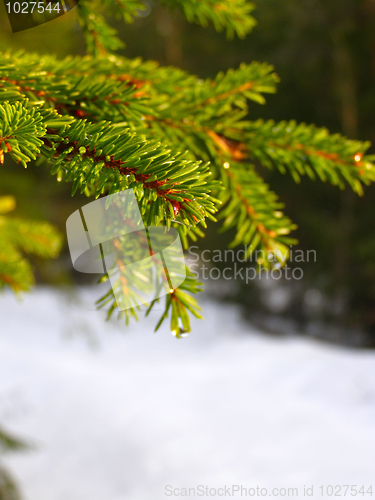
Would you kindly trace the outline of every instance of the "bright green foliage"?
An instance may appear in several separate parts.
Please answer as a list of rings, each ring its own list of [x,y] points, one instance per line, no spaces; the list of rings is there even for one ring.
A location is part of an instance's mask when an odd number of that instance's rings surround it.
[[[173,291],[173,293],[167,295],[164,313],[161,317],[156,326],[155,331],[157,331],[165,319],[171,314],[171,323],[170,321],[171,332],[178,337],[191,331],[190,323],[189,312],[198,319],[203,319],[200,313],[201,310],[197,302],[191,295],[203,291],[202,285],[196,281],[187,267],[186,272],[187,276],[183,284]],[[107,307],[107,317],[110,318],[116,307],[116,302],[113,288],[111,287],[107,294],[96,302],[99,308]],[[133,306],[119,313],[119,318],[125,318],[127,326],[131,317],[133,317],[138,320],[138,306]],[[153,307],[160,299],[155,299],[150,303],[145,316],[149,314]],[[121,276],[127,280],[127,268],[125,267],[121,272]],[[109,278],[105,274],[100,281],[105,283]],[[129,304],[132,302],[131,293],[128,293]],[[121,279],[116,286],[121,287]],[[133,283],[134,281],[134,276],[130,276]],[[142,283],[138,288],[142,289]],[[124,255],[122,251],[118,253]]]
[[[250,252],[258,248],[276,255],[283,264],[290,244],[296,243],[288,234],[296,227],[283,212],[283,206],[261,178],[261,167],[274,168],[290,173],[297,183],[303,174],[343,187],[345,182],[361,195],[363,186],[374,180],[373,158],[365,155],[370,144],[346,139],[310,125],[246,120],[249,107],[265,104],[265,95],[276,92],[278,79],[273,67],[264,63],[243,64],[237,69],[221,73],[214,79],[202,80],[179,69],[137,59],[133,60],[107,53],[121,46],[111,27],[106,24],[101,9],[106,9],[130,22],[143,6],[137,1],[114,2],[106,0],[100,6],[81,0],[79,4],[80,22],[84,28],[89,50],[94,56],[70,57],[58,62],[53,56],[10,52],[0,55],[0,82],[1,150],[24,164],[37,157],[48,161],[59,180],[72,182],[73,195],[77,190],[96,197],[130,188],[134,189],[146,224],[173,226],[179,231],[185,246],[204,235],[205,219],[215,220],[215,212],[223,222],[222,229],[237,228],[233,245],[246,244]],[[165,0],[168,6],[181,8],[189,20],[205,25],[211,20],[218,30],[225,28],[230,35],[244,36],[253,27],[252,6],[247,0],[195,1]],[[197,304],[186,292],[196,293],[202,288],[190,274],[184,284],[167,297],[163,320],[171,312],[171,328],[177,335],[190,329],[188,312],[197,315]],[[117,305],[111,290],[98,305],[109,307],[110,314]],[[136,307],[123,314],[136,316]]]
[[[273,193],[256,172],[254,168],[248,168],[245,172],[239,163],[233,162],[227,175],[223,181],[225,185],[225,190],[222,199],[224,206],[219,218],[224,220],[222,231],[233,227],[237,228],[236,238],[230,246],[235,246],[242,243],[247,246],[247,257],[249,258],[254,250],[258,246],[272,254],[282,265],[288,259],[288,246],[297,242],[288,236],[284,236],[297,227],[281,212],[283,205],[278,201],[277,196]],[[269,261],[263,261],[260,265],[268,265]]]
[[[141,212],[148,215],[147,225],[169,224],[172,219],[180,221],[188,226],[203,223],[205,218],[217,210],[208,192],[218,187],[218,182],[206,180],[211,176],[208,165],[203,165],[199,162],[186,160],[183,154],[171,152],[159,143],[150,141],[122,126],[116,126],[103,122],[91,124],[81,120],[58,127],[60,118],[52,119],[48,117],[46,122],[48,126],[48,133],[44,137],[44,145],[41,149],[42,155],[50,159],[54,165],[52,173],[58,173],[60,177],[73,182],[72,192],[80,191],[98,197],[106,192],[110,194],[126,189],[133,188],[141,206]],[[177,216],[173,208],[173,202],[178,202],[182,205]]]
[[[33,254],[45,258],[53,258],[58,255],[61,245],[62,239],[60,235],[53,226],[45,222],[27,221],[6,215],[15,208],[15,202],[14,198],[10,196],[0,197],[0,289],[9,286],[13,291],[18,292],[26,291],[34,284],[34,278],[30,264],[22,254]]]
[[[375,173],[372,162],[373,158],[363,156],[370,146],[369,142],[347,140],[338,134],[332,136],[325,128],[317,129],[316,127],[303,124],[298,124],[293,121],[276,124],[272,121],[265,122],[261,121],[247,124],[247,143],[251,158],[259,160],[263,165],[271,168],[275,166],[283,173],[289,171],[296,182],[300,181],[300,176],[307,175],[313,180],[317,178],[324,182],[329,182],[344,189],[344,180],[359,194],[363,194],[363,185],[375,181]]]
[[[36,160],[36,156],[39,152],[42,142],[39,137],[45,134],[46,129],[42,122],[42,118],[35,108],[30,110],[22,106],[21,102],[16,102],[13,106],[6,102],[0,109],[0,118],[2,126],[0,133],[0,143],[2,150],[9,152],[11,156],[16,162],[21,162],[26,168],[26,163],[32,159]]]

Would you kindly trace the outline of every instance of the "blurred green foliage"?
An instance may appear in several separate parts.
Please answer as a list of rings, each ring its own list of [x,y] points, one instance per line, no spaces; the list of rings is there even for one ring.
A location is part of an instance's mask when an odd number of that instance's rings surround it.
[[[21,496],[18,487],[15,482],[11,475],[5,467],[0,463],[0,500],[20,500]],[[26,443],[15,437],[4,430],[0,426],[0,457],[4,454],[11,452],[27,450],[28,446]]]

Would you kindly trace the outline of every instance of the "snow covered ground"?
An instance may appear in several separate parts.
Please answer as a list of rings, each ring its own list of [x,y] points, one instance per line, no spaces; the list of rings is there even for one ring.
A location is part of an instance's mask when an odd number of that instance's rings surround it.
[[[0,298],[0,425],[32,441],[35,447],[28,452],[9,456],[6,463],[21,485],[26,500],[158,500],[167,497],[166,484],[176,488],[207,486],[214,488],[236,485],[267,488],[267,496],[271,496],[274,488],[299,488],[298,498],[303,498],[303,487],[314,485],[314,498],[328,498],[329,492],[321,495],[320,485],[364,485],[366,492],[371,484],[375,495],[375,353],[348,350],[301,338],[277,338],[261,335],[242,322],[235,307],[208,302],[204,304],[205,322],[194,322],[194,329],[189,338],[177,340],[165,330],[157,334],[152,333],[155,317],[145,320],[127,330],[119,323],[104,323],[98,313],[85,310],[79,302],[43,288],[26,297],[21,305],[10,294]]]

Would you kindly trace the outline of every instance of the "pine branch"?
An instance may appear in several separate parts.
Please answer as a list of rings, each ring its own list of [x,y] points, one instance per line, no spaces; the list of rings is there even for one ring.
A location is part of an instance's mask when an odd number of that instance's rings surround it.
[[[108,53],[120,47],[121,42],[106,20],[99,1],[79,0],[78,11],[89,49],[96,57],[76,57],[58,61],[54,57],[20,53],[0,54],[0,163],[6,153],[25,166],[36,157],[48,159],[59,180],[71,181],[73,194],[78,190],[95,197],[133,188],[146,225],[163,225],[178,228],[184,243],[202,236],[206,217],[215,220],[219,196],[224,206],[221,215],[224,229],[237,228],[233,244],[248,244],[251,251],[258,247],[274,254],[283,263],[292,240],[287,236],[296,226],[280,211],[283,207],[256,172],[253,163],[290,172],[296,182],[304,174],[343,187],[346,180],[357,193],[362,193],[362,185],[374,181],[373,157],[364,156],[370,144],[349,140],[338,135],[330,136],[326,130],[302,124],[246,121],[250,102],[265,104],[264,94],[275,92],[278,79],[271,65],[252,63],[219,75],[214,79],[203,80],[175,68],[162,68],[155,63],[117,57]],[[228,36],[245,36],[256,23],[250,14],[254,6],[245,0],[163,0],[168,6],[181,8],[189,21],[205,25],[212,21],[218,31],[226,29]],[[31,270],[21,251],[44,252],[46,242],[41,228],[33,230],[28,226],[21,237],[14,234],[23,222],[1,217],[12,236],[4,240],[0,257],[0,285],[6,283],[16,289],[32,283]],[[170,313],[172,330],[177,336],[190,330],[188,312],[199,317],[197,302],[187,294],[199,292],[202,286],[189,274],[184,284],[167,295],[164,313],[157,327]],[[103,0],[103,4],[110,12],[130,23],[144,5],[137,0]],[[125,313],[126,319],[137,316],[136,297],[130,289],[126,266],[122,266],[115,287],[123,291],[129,306]],[[113,288],[100,302],[111,314],[116,306]],[[124,258],[126,241],[117,241],[117,259]],[[220,192],[220,180],[226,189]]]
[[[79,22],[84,31],[88,53],[102,56],[109,52],[113,52],[123,47],[123,42],[117,37],[117,31],[109,25],[102,13],[104,9],[108,14],[122,19],[127,23],[131,23],[146,7],[144,3],[138,0],[103,0],[103,2],[88,0],[81,0],[77,5]],[[244,38],[253,28],[256,24],[255,19],[250,15],[256,6],[246,0],[161,0],[170,7],[178,7],[184,14],[189,22],[194,22],[206,27],[211,20],[218,32],[225,30],[228,38],[233,38],[236,33],[239,38]]]
[[[226,29],[228,39],[232,39],[236,33],[239,38],[244,38],[253,28],[257,24],[254,18],[249,14],[254,10],[255,6],[247,0],[162,0],[167,6],[180,8],[189,22],[196,23],[206,27],[210,21],[214,24],[215,29],[220,32]]]
[[[234,200],[247,199],[242,194],[239,199],[238,188],[239,183],[232,180],[226,183],[226,178],[232,174],[233,168],[228,171],[222,166],[235,163],[236,178],[241,170],[241,190],[251,192],[254,179],[248,172],[248,162],[253,159],[266,166],[275,165],[283,171],[286,165],[296,180],[304,173],[330,180],[334,184],[342,185],[339,177],[346,178],[356,191],[360,191],[360,181],[366,183],[372,179],[371,164],[367,158],[360,160],[368,144],[349,141],[339,136],[329,136],[326,131],[293,123],[276,125],[272,122],[247,122],[242,120],[247,112],[247,100],[251,99],[260,103],[264,103],[263,92],[274,92],[277,79],[272,67],[255,63],[241,66],[238,70],[219,75],[215,80],[199,81],[194,77],[187,78],[183,72],[177,71],[172,84],[170,68],[163,68],[153,65],[146,79],[144,64],[138,61],[134,63],[122,58],[111,57],[112,61],[104,63],[98,75],[90,58],[63,61],[52,74],[56,61],[51,60],[44,63],[51,79],[51,94],[46,90],[46,102],[58,108],[61,112],[87,115],[94,120],[105,117],[115,121],[122,121],[153,139],[162,139],[172,147],[179,144],[190,151],[190,159],[195,160],[201,159],[212,162],[214,175],[225,183]],[[257,210],[253,207],[250,198],[246,202],[248,215],[253,209],[262,218],[268,219],[270,214],[261,207],[268,207],[269,200],[261,188],[258,197],[264,196],[264,204],[258,203]],[[32,81],[22,82],[30,97],[30,84],[34,85],[34,99],[41,99],[43,81],[36,82],[35,77],[31,75]],[[281,217],[276,228],[286,234],[294,227],[290,222]],[[53,86],[61,84],[61,73],[67,71],[64,93]],[[256,235],[260,245],[265,241],[265,234],[258,230],[262,226],[256,224]],[[241,241],[244,228],[240,224],[242,230],[235,241]],[[200,232],[189,231],[189,236],[193,238]],[[8,80],[17,76],[8,74]],[[164,83],[168,92],[162,92]],[[269,237],[267,246],[273,246]],[[271,227],[269,235],[275,233]],[[249,218],[250,228],[254,227]],[[367,172],[363,173],[364,163]],[[17,90],[11,87],[10,92]],[[187,241],[183,233],[186,247]]]
[[[285,236],[297,227],[282,213],[283,204],[278,201],[278,197],[269,188],[250,165],[246,167],[233,161],[232,165],[228,163],[224,166],[227,177],[224,189],[220,198],[223,203],[224,207],[220,213],[220,219],[224,220],[222,229],[227,230],[235,226],[237,233],[232,246],[243,244],[247,246],[247,258],[259,247],[264,255],[260,264],[267,266],[270,262],[266,259],[269,253],[272,257],[271,261],[284,264],[288,257],[288,246],[297,242],[293,239]]]
[[[63,114],[71,114],[95,121],[104,119],[119,122],[127,120],[136,127],[144,126],[155,119],[182,121],[187,122],[192,119],[207,122],[213,119],[220,120],[235,107],[246,108],[246,98],[260,103],[265,103],[263,93],[275,93],[278,79],[272,66],[255,62],[248,65],[243,64],[236,70],[230,70],[226,73],[219,73],[215,79],[201,80],[178,70],[159,67],[154,64],[130,61],[126,59],[110,56],[111,62],[106,59],[101,60],[99,68],[96,60],[91,58],[68,58],[59,62],[52,58],[17,54],[9,62],[10,55],[3,56],[0,60],[2,67],[0,82],[0,100],[10,101],[25,98],[38,103],[43,101]],[[18,68],[29,67],[28,78]]]
[[[147,226],[162,224],[168,227],[173,223],[180,222],[186,233],[188,226],[205,225],[205,217],[215,220],[212,214],[216,212],[216,202],[210,195],[211,190],[219,187],[218,182],[207,180],[211,173],[208,166],[196,161],[186,160],[183,154],[167,149],[159,143],[149,141],[124,127],[102,122],[91,124],[83,120],[75,120],[71,117],[63,117],[52,111],[27,107],[28,101],[0,105],[6,134],[2,141],[12,141],[11,148],[5,151],[26,164],[32,157],[43,156],[53,163],[52,171],[62,179],[73,181],[73,194],[79,189],[89,195],[110,194],[130,188],[134,190]],[[45,235],[43,226],[36,228],[36,232],[30,231],[30,226],[20,227],[21,222],[13,220],[3,233],[4,241],[11,240],[13,247],[19,246],[25,251],[42,252]],[[6,259],[5,255],[0,256],[0,273],[2,281],[18,292],[22,282],[30,286],[32,278],[27,262],[20,259],[20,254],[12,248],[13,260]],[[173,329],[178,336],[180,331],[188,329],[187,309],[191,308],[196,314],[194,302],[181,295],[182,299],[173,299],[171,318]],[[196,292],[197,283],[191,277],[190,282],[184,285],[188,291]],[[128,289],[130,315],[136,316],[134,304]],[[180,291],[176,292],[176,297],[180,297]],[[179,317],[183,326],[178,325]],[[112,303],[110,313],[115,308]],[[127,253],[120,249],[123,256]],[[35,147],[31,151],[30,144]],[[26,280],[27,269],[29,274]]]
[[[349,140],[338,134],[330,135],[327,129],[304,124],[298,124],[293,121],[276,124],[272,121],[265,122],[261,121],[251,122],[246,125],[246,143],[250,158],[259,160],[261,164],[270,168],[276,167],[283,173],[289,171],[295,181],[299,182],[301,175],[307,175],[312,179],[318,178],[324,182],[329,182],[343,189],[345,180],[358,194],[363,194],[363,184],[367,185],[375,180],[375,169],[371,157],[364,156],[370,146],[370,142],[364,142]]]
[[[210,197],[211,190],[220,187],[217,182],[207,180],[211,174],[208,165],[184,159],[184,154],[173,152],[162,145],[130,131],[126,128],[103,122],[91,124],[83,120],[74,120],[69,117],[62,117],[55,112],[25,108],[20,102],[13,105],[5,104],[0,107],[0,114],[4,123],[0,140],[3,152],[8,152],[17,161],[21,161],[24,165],[39,154],[51,160],[54,165],[53,172],[66,179],[73,181],[73,194],[79,189],[97,197],[104,192],[113,193],[124,189],[133,188],[142,206],[143,214],[147,209],[154,213],[151,224],[165,223],[175,218],[188,225],[204,224],[205,217],[213,218],[212,214],[216,212],[215,202]]]
[[[1,122],[0,137],[0,165],[4,160],[4,153],[8,152],[15,161],[20,161],[26,168],[26,162],[32,159],[36,160],[36,156],[39,152],[39,149],[42,144],[40,137],[44,135],[46,129],[42,122],[44,122],[40,114],[33,108],[29,110],[22,106],[21,102],[17,102],[13,105],[5,104],[0,106],[0,118]]]
[[[79,23],[83,30],[88,52],[95,55],[103,56],[107,54],[107,52],[112,52],[124,47],[123,43],[117,36],[117,30],[113,29],[107,22],[101,12],[101,5],[98,1],[94,2],[91,0],[80,0],[77,5]]]
[[[202,284],[198,282],[193,276],[190,270],[186,266],[186,279],[180,286],[169,293],[165,298],[165,302],[164,311],[156,325],[155,333],[167,318],[170,314],[170,329],[173,335],[180,337],[190,332],[191,328],[189,314],[191,314],[199,319],[203,319],[200,313],[201,310],[197,302],[191,295],[197,294],[203,290]],[[135,305],[136,294],[129,286],[130,281],[136,284],[137,290],[143,290],[142,282],[135,283],[135,275],[129,276],[126,266],[121,263],[118,280],[114,287],[112,285],[108,292],[100,299],[96,302],[99,309],[106,309],[107,313],[107,319],[111,317],[117,306],[115,294],[119,289],[126,299],[127,309],[118,312],[118,319],[124,319],[127,326],[132,318],[138,321],[138,314],[140,307]],[[150,312],[154,306],[160,302],[162,298],[156,298],[150,302],[146,313],[146,317]],[[108,276],[104,275],[99,282],[107,282]],[[119,248],[119,256],[124,257],[123,249]]]
[[[205,224],[205,217],[212,218],[217,209],[209,194],[211,190],[219,188],[217,182],[207,180],[211,173],[208,166],[184,159],[184,154],[175,153],[158,143],[152,142],[124,128],[112,126],[104,122],[89,124],[82,120],[77,120],[70,125],[55,130],[53,121],[49,121],[48,133],[44,137],[44,144],[40,154],[53,161],[54,165],[52,172],[67,180],[73,181],[73,195],[79,187],[82,192],[97,196],[104,193],[110,194],[126,189],[132,188],[141,204],[141,214],[149,213],[147,225],[167,224],[176,219],[187,225]]]

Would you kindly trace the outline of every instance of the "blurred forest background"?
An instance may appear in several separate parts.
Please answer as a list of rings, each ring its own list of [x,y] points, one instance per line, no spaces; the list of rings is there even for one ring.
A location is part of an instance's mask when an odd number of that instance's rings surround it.
[[[293,119],[326,127],[354,139],[375,141],[375,0],[258,0],[255,15],[258,25],[246,39],[228,41],[211,27],[206,29],[188,23],[179,12],[170,12],[158,3],[146,0],[147,9],[134,24],[126,26],[113,21],[127,47],[122,52],[124,56],[158,60],[162,64],[178,66],[202,77],[213,77],[219,72],[252,60],[266,61],[274,65],[281,80],[277,94],[268,97],[266,106],[252,104],[251,118]],[[230,293],[220,299],[240,301],[247,317],[271,331],[295,330],[344,344],[375,347],[375,234],[374,230],[375,186],[366,189],[364,198],[360,198],[348,190],[341,192],[332,186],[306,180],[297,187],[289,177],[266,170],[266,180],[286,205],[286,212],[299,227],[294,234],[303,250],[317,250],[317,261],[303,264],[292,262],[291,266],[303,267],[304,277],[302,281],[267,283],[257,280],[247,285],[236,282]],[[58,184],[45,168],[30,166],[26,172],[8,159],[1,171],[0,194],[12,194],[17,198],[17,215],[47,220],[55,224],[65,233],[65,221],[74,210],[87,202],[86,198],[69,196],[71,186]],[[12,34],[4,5],[0,3],[0,49],[24,49],[41,53],[52,52],[61,56],[84,53],[84,41],[73,10],[58,19],[36,28]],[[82,275],[73,275],[66,247],[59,261],[40,262],[34,258],[39,283],[66,284],[82,279]],[[231,240],[231,234],[220,234],[212,227],[206,238],[199,243],[201,250],[224,248]]]

